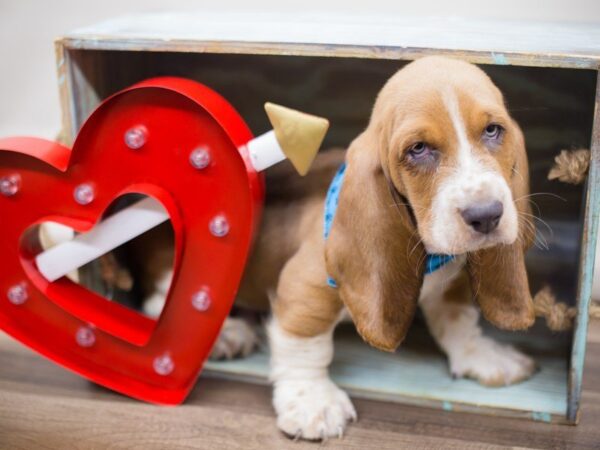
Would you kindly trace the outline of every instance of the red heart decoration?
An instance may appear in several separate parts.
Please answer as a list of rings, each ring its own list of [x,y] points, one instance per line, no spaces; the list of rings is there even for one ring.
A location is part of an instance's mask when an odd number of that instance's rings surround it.
[[[230,104],[209,88],[190,80],[175,78],[158,78],[143,82],[116,94],[100,105],[83,126],[71,150],[57,143],[31,138],[0,139],[0,180],[4,180],[4,195],[0,194],[0,327],[16,339],[54,361],[100,384],[135,398],[158,403],[175,404],[182,402],[195,382],[234,300],[261,211],[264,189],[262,179],[249,163],[244,146],[252,137],[247,125]],[[146,194],[160,201],[169,213],[175,232],[175,260],[173,281],[162,315],[155,321],[101,297],[65,278],[49,283],[36,268],[35,257],[41,250],[33,225],[46,221],[59,222],[81,231],[89,230],[99,221],[107,207],[118,197],[131,192]],[[210,151],[210,165],[199,170],[190,163],[190,153],[199,148]],[[140,130],[145,144],[134,150],[123,140],[127,130]],[[215,217],[225,217],[229,232],[221,237],[212,234],[208,227]],[[92,188],[93,200],[88,205],[75,202],[74,191],[82,185]],[[211,303],[194,304],[192,300],[198,292],[207,293]]]

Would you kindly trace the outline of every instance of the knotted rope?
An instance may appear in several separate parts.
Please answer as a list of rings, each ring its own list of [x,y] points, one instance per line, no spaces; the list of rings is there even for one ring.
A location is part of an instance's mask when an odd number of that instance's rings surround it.
[[[554,331],[564,331],[572,328],[577,314],[577,308],[558,301],[555,295],[549,286],[544,286],[541,290],[536,293],[533,299],[536,316],[545,318],[548,328]],[[575,150],[561,150],[560,154],[555,157],[555,163],[548,174],[548,180],[554,180],[556,179],[562,182],[576,185],[581,183],[585,180],[589,166],[590,156],[590,150],[586,149],[577,149]],[[600,304],[592,301],[589,308],[589,316],[596,319],[600,318]]]

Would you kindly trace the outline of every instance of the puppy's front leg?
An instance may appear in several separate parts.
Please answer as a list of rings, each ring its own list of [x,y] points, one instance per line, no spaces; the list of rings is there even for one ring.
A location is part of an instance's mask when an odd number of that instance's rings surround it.
[[[341,437],[348,421],[356,419],[356,412],[347,394],[336,386],[329,377],[328,368],[333,358],[333,330],[340,317],[341,304],[334,289],[327,286],[323,274],[316,265],[307,264],[307,259],[320,254],[305,248],[311,246],[308,242],[286,265],[281,275],[276,299],[273,306],[273,318],[268,327],[271,355],[271,379],[274,384],[273,403],[277,416],[278,427],[288,435],[311,440],[325,439],[331,437]],[[313,281],[323,279],[322,285],[315,285]]]
[[[483,335],[479,322],[479,311],[472,302],[466,272],[462,269],[463,261],[460,257],[432,274],[426,276],[419,303],[425,316],[430,331],[439,346],[447,355],[452,375],[456,377],[465,377],[472,378],[487,386],[504,386],[520,382],[530,377],[535,372],[535,362],[529,357],[509,345],[500,344],[491,338]]]

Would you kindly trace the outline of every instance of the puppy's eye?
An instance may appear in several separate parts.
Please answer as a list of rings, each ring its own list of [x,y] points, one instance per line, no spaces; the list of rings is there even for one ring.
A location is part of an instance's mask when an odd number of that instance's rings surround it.
[[[415,157],[419,157],[430,151],[431,149],[428,145],[423,142],[418,142],[408,147],[408,152],[411,156]]]
[[[482,138],[485,142],[490,144],[495,145],[499,144],[503,136],[504,132],[504,128],[497,124],[492,123],[487,125],[482,134]]]
[[[499,125],[495,124],[490,124],[485,128],[484,133],[486,138],[490,139],[494,139],[498,137],[502,128]]]
[[[437,152],[429,145],[424,142],[420,141],[413,144],[407,148],[406,153],[406,159],[410,164],[415,165],[424,166],[428,166],[436,161],[436,156]]]

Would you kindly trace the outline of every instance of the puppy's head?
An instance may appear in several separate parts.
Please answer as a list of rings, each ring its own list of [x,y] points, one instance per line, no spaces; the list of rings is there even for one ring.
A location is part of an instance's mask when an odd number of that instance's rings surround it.
[[[419,234],[428,253],[461,254],[501,244],[512,244],[518,238],[518,215],[512,191],[513,177],[526,176],[517,169],[517,160],[524,151],[521,133],[505,108],[502,95],[485,73],[475,66],[458,60],[433,57],[419,60],[409,65],[390,79],[379,95],[374,110],[369,132],[377,135],[381,162],[397,190],[403,194],[413,208]]]
[[[338,282],[340,295],[364,339],[377,347],[390,350],[399,345],[407,330],[414,312],[421,287],[426,253],[468,254],[467,265],[474,295],[487,319],[502,328],[515,329],[528,327],[535,319],[524,264],[524,250],[534,237],[528,200],[528,168],[522,133],[505,108],[501,93],[481,70],[467,62],[431,56],[409,64],[390,79],[377,98],[369,126],[352,144],[348,152],[346,177],[340,194],[339,205],[326,248],[327,271]]]

